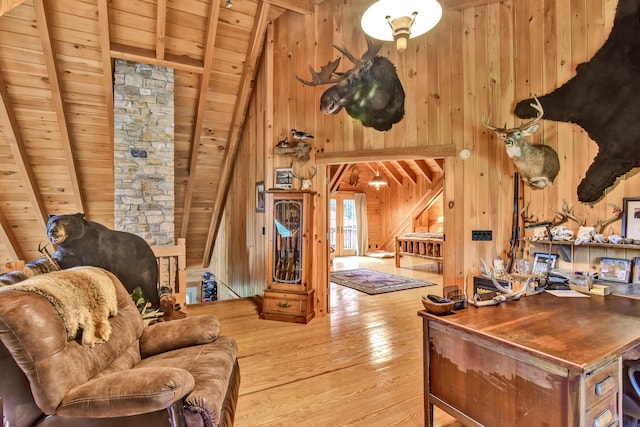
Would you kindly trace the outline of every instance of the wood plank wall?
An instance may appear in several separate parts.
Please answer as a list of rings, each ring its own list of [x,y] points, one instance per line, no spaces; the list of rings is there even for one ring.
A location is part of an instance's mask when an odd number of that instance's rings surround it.
[[[452,156],[445,159],[444,210],[446,240],[445,251],[444,283],[463,286],[466,276],[479,272],[480,257],[489,260],[499,255],[505,257],[510,235],[513,191],[513,167],[495,136],[481,125],[480,116],[490,114],[495,123],[512,125],[521,122],[512,112],[515,103],[534,94],[546,94],[572,77],[578,64],[589,59],[602,44],[610,32],[617,2],[613,0],[515,0],[494,1],[460,10],[445,9],[442,21],[426,35],[410,40],[406,52],[400,55],[389,42],[379,53],[394,62],[407,94],[405,118],[388,132],[379,132],[362,126],[343,113],[331,116],[322,115],[318,109],[320,96],[326,87],[305,87],[294,78],[295,74],[308,77],[307,63],[319,67],[338,56],[331,44],[346,45],[356,56],[365,51],[365,40],[358,24],[360,16],[369,2],[364,0],[328,0],[317,7],[313,16],[284,15],[276,21],[273,31],[273,86],[265,88],[264,76],[257,83],[254,98],[273,96],[274,110],[264,112],[255,100],[247,123],[254,131],[243,140],[242,158],[238,180],[228,201],[224,238],[218,240],[217,247],[226,247],[227,257],[221,265],[235,270],[232,287],[242,295],[260,294],[260,274],[264,274],[262,236],[256,232],[263,224],[263,214],[253,214],[254,183],[263,179],[270,187],[274,167],[287,166],[287,160],[272,155],[273,146],[293,128],[303,129],[314,134],[314,153],[322,153],[324,164],[330,162],[331,153],[377,150],[391,154],[397,149],[435,147],[445,144],[455,144],[455,153],[466,147],[473,153],[468,161]],[[545,121],[532,142],[547,144],[558,150],[562,169],[552,189],[533,191],[525,187],[523,200],[530,203],[530,213],[541,219],[551,219],[550,205],[559,209],[565,199],[590,226],[611,213],[610,203],[621,205],[623,197],[637,197],[640,192],[640,176],[632,172],[618,181],[599,202],[589,205],[578,203],[576,189],[598,149],[579,126]],[[318,316],[327,311],[326,232],[326,168],[320,167],[312,185],[318,193],[316,204],[316,260],[314,267],[318,299]],[[485,242],[470,241],[473,229],[493,230],[493,240]],[[620,233],[622,223],[616,222],[608,231]],[[264,118],[273,116],[273,126],[264,122]],[[340,69],[345,70],[350,64],[342,63]],[[240,214],[244,205],[247,215]],[[271,131],[273,138],[264,137]]]

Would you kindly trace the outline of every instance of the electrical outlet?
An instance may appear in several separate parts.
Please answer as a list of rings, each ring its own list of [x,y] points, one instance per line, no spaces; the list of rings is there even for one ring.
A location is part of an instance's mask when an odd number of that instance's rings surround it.
[[[492,231],[490,230],[472,230],[472,241],[491,241],[492,239]]]

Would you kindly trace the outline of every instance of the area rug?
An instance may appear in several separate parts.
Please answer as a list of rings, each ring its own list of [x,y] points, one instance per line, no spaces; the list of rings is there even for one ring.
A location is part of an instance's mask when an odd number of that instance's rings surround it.
[[[367,269],[354,269],[341,271],[331,272],[331,282],[354,289],[372,295],[385,293],[421,287],[433,286],[436,283],[374,271]]]

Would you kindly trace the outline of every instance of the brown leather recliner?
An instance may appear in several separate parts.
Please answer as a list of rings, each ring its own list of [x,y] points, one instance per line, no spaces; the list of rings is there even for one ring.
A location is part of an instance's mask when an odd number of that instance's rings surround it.
[[[0,394],[4,402],[4,414],[12,427],[45,426],[121,427],[178,426],[232,427],[240,382],[236,342],[230,337],[220,336],[220,325],[215,316],[198,316],[156,324],[145,328],[140,315],[124,286],[110,273],[107,272],[116,290],[118,314],[109,319],[112,331],[108,341],[91,347],[81,344],[80,339],[69,339],[61,315],[44,296],[5,287],[0,289]]]

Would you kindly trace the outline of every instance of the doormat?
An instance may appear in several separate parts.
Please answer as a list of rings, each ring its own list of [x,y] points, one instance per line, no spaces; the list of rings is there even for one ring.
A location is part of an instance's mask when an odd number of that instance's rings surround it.
[[[433,286],[435,283],[420,280],[366,269],[355,269],[351,270],[338,271],[330,273],[331,282],[354,289],[372,295],[422,287]]]

